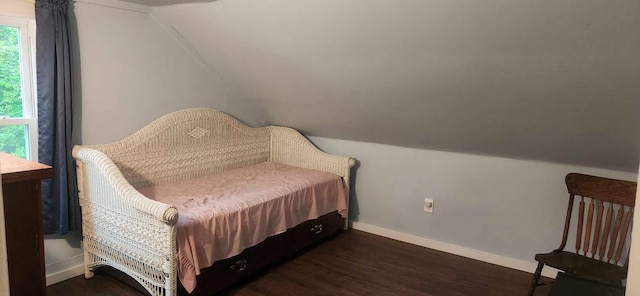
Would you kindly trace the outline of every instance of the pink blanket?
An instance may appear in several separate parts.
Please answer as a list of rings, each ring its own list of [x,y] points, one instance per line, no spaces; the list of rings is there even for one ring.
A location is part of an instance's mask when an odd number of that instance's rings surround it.
[[[256,245],[270,236],[281,233],[298,224],[337,210],[345,217],[346,207],[346,193],[340,177],[330,173],[294,167],[272,162],[265,162],[260,164],[184,181],[143,188],[138,191],[154,200],[173,205],[178,209],[179,217],[177,224],[178,262],[178,274],[182,284],[188,292],[192,292],[196,285],[196,275],[200,274],[201,269],[211,266],[215,261],[235,256],[247,248]]]

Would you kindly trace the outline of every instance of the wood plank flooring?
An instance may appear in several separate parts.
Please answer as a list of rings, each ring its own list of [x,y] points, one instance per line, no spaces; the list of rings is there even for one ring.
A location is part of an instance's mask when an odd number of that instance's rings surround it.
[[[233,287],[222,295],[245,296],[265,295],[270,296],[329,295],[396,295],[453,296],[467,295],[474,296],[511,296],[526,295],[531,279],[531,274],[404,243],[354,230],[349,230],[334,238],[310,249],[305,252],[255,276],[251,280]],[[47,287],[48,296],[103,295],[139,296],[143,294],[98,271],[93,279],[86,280],[81,276]],[[536,295],[547,295],[550,288],[550,279],[543,279],[547,284],[537,288]]]

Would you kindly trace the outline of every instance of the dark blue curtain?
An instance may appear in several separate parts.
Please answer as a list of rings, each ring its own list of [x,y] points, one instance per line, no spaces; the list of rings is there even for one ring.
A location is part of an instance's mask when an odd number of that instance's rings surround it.
[[[80,229],[80,219],[75,178],[75,166],[71,157],[72,141],[72,74],[68,14],[70,0],[36,0],[35,5],[36,27],[36,50],[37,94],[39,146],[38,150],[39,162],[51,165],[54,170],[54,177],[43,182],[42,190],[44,225],[45,234],[57,233],[65,234],[70,230]]]

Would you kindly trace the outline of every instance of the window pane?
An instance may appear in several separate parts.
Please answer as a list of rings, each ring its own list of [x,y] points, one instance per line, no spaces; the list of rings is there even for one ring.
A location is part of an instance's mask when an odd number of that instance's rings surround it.
[[[8,26],[0,26],[0,119],[2,116],[11,117],[23,117],[22,106],[21,81],[20,56],[20,39],[19,28]]]
[[[20,157],[26,158],[27,154],[27,136],[28,134],[26,125],[9,125],[7,126],[0,126],[0,151]]]

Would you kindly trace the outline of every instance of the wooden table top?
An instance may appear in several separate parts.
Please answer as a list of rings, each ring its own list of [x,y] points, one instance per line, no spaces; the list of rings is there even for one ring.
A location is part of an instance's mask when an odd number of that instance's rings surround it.
[[[2,180],[2,184],[15,183],[24,181],[45,179],[53,177],[53,168],[47,165],[13,156],[5,153],[0,152],[0,171]]]

